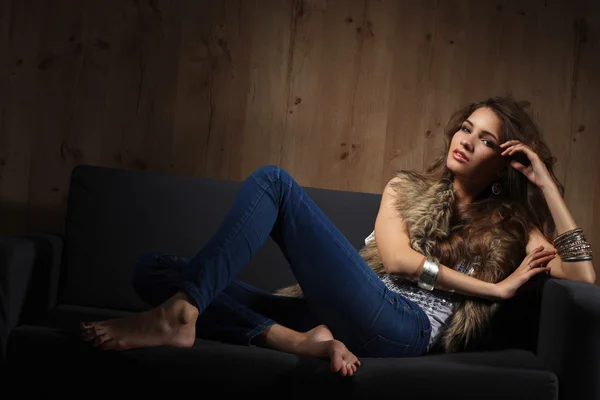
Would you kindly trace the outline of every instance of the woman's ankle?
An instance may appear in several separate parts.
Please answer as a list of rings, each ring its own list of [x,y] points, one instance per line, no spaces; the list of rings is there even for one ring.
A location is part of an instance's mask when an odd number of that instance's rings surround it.
[[[198,309],[198,308],[195,301],[187,292],[180,290],[170,298],[173,300],[182,300],[188,303]]]
[[[263,347],[267,347],[273,349],[297,354],[299,348],[303,342],[307,339],[306,334],[290,329],[278,324],[274,324],[266,328],[261,335],[258,335],[258,343],[263,342]]]
[[[164,317],[169,316],[177,318],[180,324],[190,324],[195,323],[199,315],[199,311],[194,301],[187,293],[181,291],[178,292],[166,301],[160,306],[154,309],[161,315]]]

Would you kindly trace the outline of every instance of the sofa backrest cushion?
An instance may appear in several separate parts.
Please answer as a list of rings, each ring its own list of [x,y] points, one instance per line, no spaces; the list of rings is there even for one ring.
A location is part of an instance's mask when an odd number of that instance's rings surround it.
[[[131,276],[134,264],[142,254],[154,251],[192,258],[217,229],[233,202],[242,182],[184,176],[166,173],[126,170],[80,164],[72,170],[65,227],[65,240],[58,303],[135,311],[149,308],[136,294],[131,284]],[[380,194],[343,191],[304,187],[307,193],[358,250],[364,245],[364,239],[372,232],[381,198]],[[237,278],[266,290],[272,290],[296,282],[287,262],[276,243],[270,238]]]

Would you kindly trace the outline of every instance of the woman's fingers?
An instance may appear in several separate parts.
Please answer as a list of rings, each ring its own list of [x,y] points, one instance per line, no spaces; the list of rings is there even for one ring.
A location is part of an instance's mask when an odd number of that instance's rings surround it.
[[[556,250],[550,249],[552,250],[544,250],[544,246],[540,246],[527,255],[528,258],[529,256],[529,261],[533,260],[540,257],[544,256],[548,254],[554,254]]]
[[[515,149],[518,149],[520,145],[516,144],[508,147],[500,154],[503,155],[511,155]]]
[[[552,251],[545,251],[542,253],[538,254],[534,257],[531,258],[528,263],[529,265],[533,266],[542,264],[544,261],[553,259],[555,257],[555,253]]]
[[[554,250],[543,250],[544,246],[540,246],[540,247],[533,249],[524,259],[519,269],[526,271],[539,265],[545,262],[548,257],[548,261],[554,258],[556,251]],[[541,259],[541,262],[537,261]]]
[[[535,274],[550,270],[550,267],[546,266],[548,262],[555,258],[555,255],[552,254],[542,258],[537,259],[533,261],[528,264],[530,267],[524,273],[527,278],[528,279]]]
[[[520,142],[517,140],[508,140],[500,145],[500,147],[504,148],[511,145],[518,143]]]
[[[543,250],[543,245],[539,247],[534,249],[524,258],[522,263],[520,267],[521,268],[525,269],[529,267],[529,265],[534,259],[533,257]]]
[[[535,267],[544,265],[551,261],[556,257],[554,256],[556,255],[553,254],[537,259],[530,264],[534,267]]]
[[[546,251],[539,252],[532,256],[530,262],[536,261],[538,259],[550,256],[554,256],[556,254],[554,250],[544,250]]]
[[[536,274],[543,272],[550,271],[551,269],[551,267],[541,267],[537,268],[534,268],[530,270],[527,274],[528,274],[528,278],[530,278]]]
[[[517,141],[510,141],[510,144],[511,145],[505,146],[500,145],[502,146],[500,147],[505,149],[502,151],[501,155],[511,155],[518,151],[522,151],[523,152],[528,156],[532,155],[533,151],[526,145]],[[505,143],[509,143],[509,142],[505,142]]]

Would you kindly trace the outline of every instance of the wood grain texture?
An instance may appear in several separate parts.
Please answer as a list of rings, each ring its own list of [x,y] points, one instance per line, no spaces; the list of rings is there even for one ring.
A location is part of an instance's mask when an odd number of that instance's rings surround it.
[[[599,116],[594,105],[600,93],[600,6],[596,0],[500,0],[488,3],[475,0],[163,0],[92,1],[0,0],[0,229],[5,234],[63,230],[70,173],[75,165],[89,164],[241,181],[260,165],[277,164],[287,169],[302,186],[380,193],[395,169],[424,169],[439,153],[447,120],[457,108],[493,95],[511,95],[526,102],[556,158],[555,173],[565,185],[567,205],[595,248],[600,246],[600,219]]]
[[[0,49],[0,89],[0,97],[2,104],[0,127],[0,199],[2,206],[0,213],[0,226],[3,232],[10,234],[29,230],[27,222],[32,211],[29,207],[30,192],[29,185],[31,175],[32,155],[34,148],[34,133],[36,129],[36,117],[35,112],[37,84],[35,79],[39,70],[39,56],[40,41],[39,26],[43,23],[44,10],[39,7],[38,0],[28,1],[5,1],[0,4],[0,32],[2,43]]]
[[[588,240],[597,254],[600,247],[600,120],[600,113],[597,107],[600,84],[600,5],[596,2],[588,2],[580,5],[577,16],[572,26],[575,33],[572,44],[572,49],[577,66],[572,77],[573,87],[570,126],[570,139],[568,149],[568,160],[566,164],[566,177],[565,181],[566,191],[565,199],[575,219],[585,231]],[[600,276],[598,266],[600,262],[595,261],[597,276]]]

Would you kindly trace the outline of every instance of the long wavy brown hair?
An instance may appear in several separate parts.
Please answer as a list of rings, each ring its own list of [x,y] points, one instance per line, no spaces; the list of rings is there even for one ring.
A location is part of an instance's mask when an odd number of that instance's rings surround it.
[[[468,205],[455,205],[451,226],[452,233],[448,239],[440,243],[436,251],[436,256],[447,265],[453,265],[464,257],[466,253],[482,255],[493,249],[494,243],[490,243],[488,233],[500,229],[511,234],[517,243],[522,244],[514,256],[521,259],[525,256],[525,246],[531,229],[535,225],[549,241],[555,234],[555,225],[541,190],[533,184],[519,171],[511,167],[508,163],[511,159],[516,159],[527,166],[529,161],[520,153],[517,157],[507,159],[506,174],[499,181],[502,185],[502,192],[497,196],[491,193],[492,182]],[[447,168],[446,161],[453,135],[460,129],[464,121],[476,110],[482,107],[492,110],[501,122],[501,141],[518,140],[536,152],[544,163],[562,195],[564,195],[564,188],[553,172],[554,158],[544,140],[540,129],[526,110],[528,102],[519,102],[510,97],[501,97],[495,96],[483,101],[469,104],[453,113],[444,130],[445,147],[442,154],[420,175],[424,179],[433,183],[443,180],[453,181],[453,173]],[[513,258],[512,269],[519,265]]]

